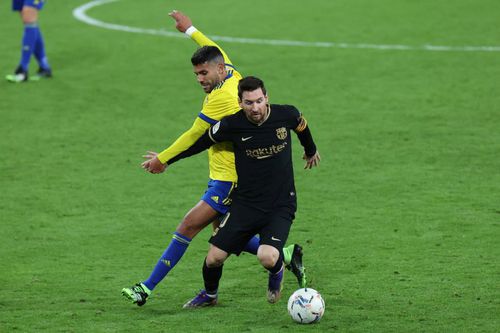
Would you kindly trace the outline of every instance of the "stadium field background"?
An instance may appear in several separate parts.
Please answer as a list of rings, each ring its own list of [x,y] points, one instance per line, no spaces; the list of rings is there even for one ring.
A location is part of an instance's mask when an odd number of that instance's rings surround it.
[[[316,170],[302,170],[300,143],[294,138],[295,175],[300,207],[289,240],[304,245],[310,286],[322,292],[327,310],[321,322],[308,327],[293,323],[286,312],[286,299],[297,287],[293,275],[287,274],[282,299],[277,305],[266,304],[267,275],[254,257],[245,254],[227,261],[220,290],[220,307],[186,312],[181,306],[202,287],[201,268],[211,230],[207,229],[194,240],[185,256],[142,308],[127,303],[119,290],[147,277],[184,214],[198,201],[208,181],[206,154],[181,161],[162,175],[148,175],[139,167],[146,150],[162,150],[190,125],[200,109],[203,93],[194,78],[189,59],[197,46],[188,39],[102,29],[76,20],[71,12],[89,0],[49,0],[39,16],[54,79],[17,85],[0,80],[0,285],[0,332],[498,332],[500,325],[500,92],[500,4],[497,0],[415,1],[402,0],[274,1],[115,1],[88,10],[85,14],[99,21],[144,29],[175,31],[167,12],[176,8],[189,14],[198,28],[209,35],[266,40],[342,43],[298,46],[219,42],[242,74],[259,76],[266,82],[271,102],[297,105],[308,120],[323,160]],[[10,1],[0,2],[0,74],[8,74],[17,66],[22,26],[18,15],[10,12]],[[33,60],[31,74],[37,70]]]

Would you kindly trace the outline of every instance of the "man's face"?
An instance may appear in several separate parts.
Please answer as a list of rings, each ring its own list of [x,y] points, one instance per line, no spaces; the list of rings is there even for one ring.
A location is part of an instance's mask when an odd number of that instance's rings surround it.
[[[244,111],[248,119],[254,123],[259,124],[264,121],[264,120],[267,115],[267,111],[268,97],[263,92],[261,88],[259,88],[253,91],[243,91],[241,100],[239,103],[240,106]]]
[[[218,84],[223,80],[224,72],[224,64],[219,64],[212,62],[205,62],[205,63],[193,66],[194,72],[198,81],[206,93],[210,93],[214,88]]]

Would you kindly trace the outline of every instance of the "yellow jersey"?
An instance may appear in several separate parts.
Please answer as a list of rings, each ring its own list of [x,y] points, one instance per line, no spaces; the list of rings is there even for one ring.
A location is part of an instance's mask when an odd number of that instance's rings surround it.
[[[201,111],[190,129],[182,134],[173,144],[158,155],[159,160],[163,163],[189,148],[204,134],[209,127],[225,117],[233,114],[240,110],[237,91],[238,82],[242,77],[240,73],[236,70],[225,52],[215,43],[198,30],[195,30],[190,36],[200,47],[205,46],[214,46],[218,47],[224,57],[227,74],[226,78],[213,89],[205,98],[203,102]],[[237,176],[235,168],[235,159],[232,144],[228,142],[222,142],[212,146],[208,151],[209,169],[209,177],[214,180],[237,182]]]

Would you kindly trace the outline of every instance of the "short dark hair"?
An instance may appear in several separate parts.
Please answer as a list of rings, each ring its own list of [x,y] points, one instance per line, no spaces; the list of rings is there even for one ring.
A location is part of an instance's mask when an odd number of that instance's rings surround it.
[[[213,61],[217,63],[224,63],[224,58],[222,53],[217,46],[203,46],[196,51],[191,58],[192,65],[194,66]]]
[[[267,95],[266,89],[262,80],[254,76],[247,76],[239,81],[238,86],[238,96],[241,101],[243,92],[248,91],[254,91],[260,88],[261,88],[262,91],[264,95]]]

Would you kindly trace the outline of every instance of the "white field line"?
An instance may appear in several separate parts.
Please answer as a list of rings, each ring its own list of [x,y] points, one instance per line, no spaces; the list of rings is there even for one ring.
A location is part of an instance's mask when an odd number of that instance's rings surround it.
[[[266,39],[235,37],[208,35],[212,40],[233,43],[285,46],[308,47],[333,48],[356,49],[398,50],[404,50],[413,51],[417,50],[424,51],[473,52],[500,52],[500,46],[448,46],[430,45],[412,46],[408,45],[388,44],[348,43],[322,42],[311,42],[288,40]],[[78,7],[73,10],[73,15],[76,19],[88,24],[102,28],[113,30],[142,34],[157,35],[178,38],[186,38],[186,36],[178,32],[155,29],[148,29],[108,23],[89,17],[86,12],[91,8],[118,1],[119,0],[95,0]]]

